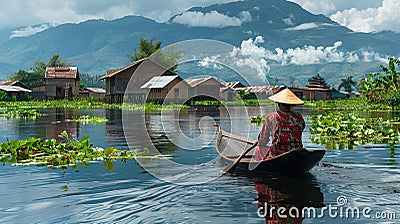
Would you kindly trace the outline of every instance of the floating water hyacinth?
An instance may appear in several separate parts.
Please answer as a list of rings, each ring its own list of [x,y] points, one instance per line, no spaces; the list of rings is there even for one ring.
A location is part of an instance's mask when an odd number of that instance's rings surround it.
[[[264,123],[266,115],[264,114],[259,114],[261,115],[251,116],[250,119],[251,123],[253,123],[257,125],[262,125]]]
[[[59,135],[67,141],[63,142],[58,142],[54,139],[49,139],[31,138],[24,140],[9,140],[1,144],[0,145],[0,161],[4,163],[8,162],[18,166],[31,165],[55,167],[73,167],[77,164],[86,164],[91,161],[107,161],[108,167],[112,167],[108,162],[120,159],[124,161],[137,158],[161,158],[159,159],[169,158],[169,156],[161,155],[150,155],[147,149],[140,150],[138,149],[133,151],[121,150],[111,147],[108,148],[94,147],[90,143],[89,136],[85,136],[79,140],[70,139],[66,131],[64,131]]]
[[[102,123],[104,123],[108,121],[108,119],[104,117],[100,117],[87,115],[82,115],[72,120],[66,120],[68,121],[79,122],[85,124]]]
[[[32,120],[36,120],[37,117],[42,116],[44,115],[40,113],[35,109],[30,109],[11,107],[6,107],[4,108],[0,108],[0,117],[4,117],[8,119],[19,119]]]
[[[364,118],[353,112],[325,112],[325,113],[310,115],[306,117],[312,121],[310,129],[312,143],[323,144],[329,149],[351,149],[358,145],[362,145],[374,143],[377,144],[396,144],[400,143],[400,118],[384,119],[382,117],[376,118]]]

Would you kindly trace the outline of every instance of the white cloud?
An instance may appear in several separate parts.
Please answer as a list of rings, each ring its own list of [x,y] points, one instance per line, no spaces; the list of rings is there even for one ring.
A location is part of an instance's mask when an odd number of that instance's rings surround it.
[[[288,1],[294,2],[300,5],[306,10],[314,14],[328,14],[336,10],[335,4],[331,3],[331,0],[290,0]]]
[[[239,12],[240,18],[236,17],[230,17],[213,10],[213,11],[206,13],[189,11],[175,17],[172,22],[187,25],[193,27],[208,27],[219,28],[231,26],[241,26],[242,23],[251,21],[251,16],[250,12],[246,11]]]
[[[363,57],[362,61],[363,60],[365,62],[371,62],[375,61],[382,62],[387,62],[387,60],[388,56],[383,57],[378,53],[371,51],[364,51],[361,53]]]
[[[315,23],[311,22],[313,23],[305,23],[298,25],[298,26],[285,29],[285,30],[290,31],[306,30],[311,29],[319,28],[325,26],[333,26],[330,24],[325,23],[321,23],[319,24]]]
[[[202,1],[188,0],[183,1],[179,0],[106,0],[83,0],[65,0],[61,1],[47,0],[15,0],[11,1],[1,1],[0,14],[0,29],[27,26],[31,26],[44,23],[53,24],[75,23],[91,19],[115,19],[130,15],[138,15],[150,18],[159,22],[164,22],[172,16],[195,6],[207,6],[213,4],[232,2],[238,0],[206,0]]]
[[[306,30],[311,29],[317,28],[320,26],[315,23],[303,23],[305,24],[301,24],[295,27],[285,29],[288,31]]]
[[[293,26],[294,24],[292,20],[292,18],[286,18],[282,20],[284,21],[282,22],[286,22],[284,23],[290,26]]]
[[[383,0],[382,5],[377,8],[369,8],[361,10],[354,8],[338,12],[330,16],[332,20],[355,31],[362,32],[370,32],[386,30],[392,30],[400,32],[400,13],[397,12],[400,7],[400,1],[396,0]]]
[[[222,69],[223,67],[218,64],[218,61],[220,57],[219,55],[215,56],[208,56],[199,61],[199,65],[203,67],[210,68],[218,69]]]
[[[45,30],[51,27],[51,26],[47,24],[43,24],[37,27],[34,27],[30,26],[17,30],[12,31],[10,37],[8,38],[23,37],[27,37],[33,35],[37,33]]]
[[[240,19],[242,22],[250,22],[252,21],[252,17],[250,12],[248,11],[242,11],[239,13]]]
[[[250,38],[250,39],[242,41],[240,48],[234,48],[230,56],[235,63],[239,67],[248,66],[251,68],[256,70],[258,75],[261,79],[265,78],[266,74],[270,71],[270,68],[267,61],[265,57],[265,49],[259,45],[264,43],[264,40],[262,36],[257,36],[254,40]]]
[[[347,59],[345,60],[350,63],[354,63],[360,61],[360,60],[359,56],[355,53],[354,52],[350,52],[348,55]]]
[[[379,54],[372,51],[366,51],[358,50],[359,53],[353,52],[345,52],[338,49],[342,46],[342,41],[337,41],[331,46],[323,47],[325,46],[308,46],[285,49],[277,48],[273,51],[266,49],[259,45],[264,43],[263,37],[259,36],[253,40],[252,38],[242,41],[240,48],[236,49],[236,52],[243,52],[240,54],[245,54],[251,56],[260,66],[266,70],[268,70],[267,61],[274,61],[284,65],[292,64],[295,65],[304,65],[319,64],[335,62],[343,62],[354,63],[362,60],[367,62],[376,61],[383,62],[387,59]]]

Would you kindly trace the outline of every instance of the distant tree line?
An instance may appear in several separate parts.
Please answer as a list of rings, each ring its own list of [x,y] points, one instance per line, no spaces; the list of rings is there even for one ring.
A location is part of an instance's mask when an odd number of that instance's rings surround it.
[[[45,77],[46,67],[57,67],[70,66],[70,63],[62,59],[60,55],[55,54],[46,62],[48,63],[38,60],[36,60],[33,65],[30,69],[30,71],[20,70],[14,73],[13,75],[8,78],[13,81],[19,81],[23,83],[32,88],[34,87],[43,86],[45,83]],[[80,76],[81,88],[83,89],[87,87],[92,87],[105,88],[104,82],[99,80],[101,75],[92,76],[86,73],[82,73]]]
[[[13,81],[20,81],[28,86],[32,88],[34,87],[43,86],[45,83],[44,79],[45,75],[46,67],[68,66],[69,66],[69,63],[63,60],[58,54],[54,54],[46,63],[42,61],[38,60],[35,61],[33,65],[30,69],[30,71],[26,71],[21,69],[13,75],[8,78]]]
[[[83,89],[87,87],[105,88],[105,82],[99,79],[103,76],[101,75],[97,75],[93,76],[88,74],[89,73],[83,73],[79,75],[81,76],[80,77],[81,87]]]

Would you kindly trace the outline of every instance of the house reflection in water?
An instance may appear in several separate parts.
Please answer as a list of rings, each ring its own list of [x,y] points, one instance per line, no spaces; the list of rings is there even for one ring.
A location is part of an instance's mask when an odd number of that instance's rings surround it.
[[[65,130],[70,138],[78,139],[80,138],[79,129],[79,123],[71,120],[78,118],[80,112],[72,109],[65,109],[60,108],[44,111],[47,116],[39,117],[37,118],[37,122],[41,122],[46,123],[46,139],[56,139],[60,141],[64,140],[58,136]]]

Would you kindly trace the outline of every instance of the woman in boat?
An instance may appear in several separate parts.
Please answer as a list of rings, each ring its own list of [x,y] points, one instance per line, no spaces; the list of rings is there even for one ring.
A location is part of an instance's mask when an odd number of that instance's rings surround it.
[[[265,121],[258,137],[258,146],[255,151],[254,155],[256,160],[262,160],[273,157],[294,149],[302,148],[302,132],[305,127],[305,123],[301,114],[292,110],[294,106],[303,104],[305,103],[287,88],[268,98],[279,105],[279,111],[270,113],[266,115]],[[269,140],[271,140],[271,144],[268,146]]]

